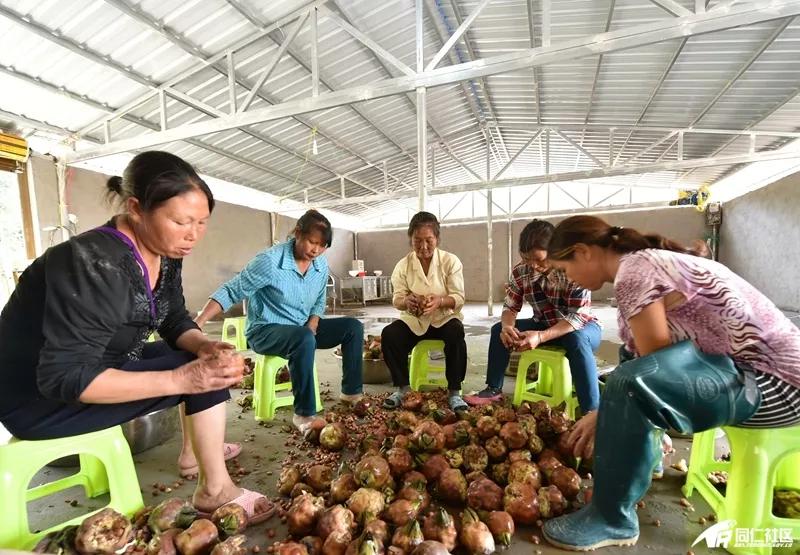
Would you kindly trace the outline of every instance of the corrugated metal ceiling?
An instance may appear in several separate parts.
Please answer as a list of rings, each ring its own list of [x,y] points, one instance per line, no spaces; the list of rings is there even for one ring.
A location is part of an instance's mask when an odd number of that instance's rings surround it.
[[[475,183],[486,177],[488,147],[490,176],[500,171],[543,125],[555,128],[540,134],[503,173],[503,179],[596,169],[598,164],[653,163],[679,160],[679,137],[669,129],[696,128],[796,132],[800,114],[800,22],[787,18],[679,39],[428,89],[427,111],[435,180],[434,187]],[[203,61],[309,5],[305,0],[183,0],[0,0],[0,109],[102,141],[102,127],[86,130],[120,108],[170,81],[173,92],[167,99],[167,121],[169,128],[228,114],[231,108],[225,63],[203,66]],[[400,197],[413,193],[417,182],[415,97],[411,94],[363,102],[217,133],[166,145],[207,173],[310,205],[341,200],[341,175],[348,198],[395,191]],[[440,67],[597,34],[675,17],[649,0],[492,0],[441,63]],[[366,85],[401,73],[362,45],[321,11],[318,26],[320,92]],[[356,27],[409,67],[415,67],[415,1],[330,0],[319,2]],[[252,109],[312,96],[312,36],[307,21],[254,99]],[[293,29],[294,22],[289,21],[235,53],[236,99],[240,106]],[[425,0],[425,59],[429,61],[454,30],[481,3],[475,0]],[[656,187],[667,197],[670,189],[711,183],[734,165],[604,178],[597,187]],[[751,147],[749,136],[686,134],[682,139],[684,159],[743,153]],[[159,127],[159,100],[154,95],[109,124],[112,140],[134,137]],[[336,206],[336,211],[366,219],[414,202],[385,200]],[[786,139],[758,136],[755,149],[779,147]],[[695,0],[677,0],[677,4],[693,13]],[[202,68],[176,82],[175,77],[196,66]],[[708,10],[729,8],[711,0]],[[522,186],[513,195],[530,195]]]

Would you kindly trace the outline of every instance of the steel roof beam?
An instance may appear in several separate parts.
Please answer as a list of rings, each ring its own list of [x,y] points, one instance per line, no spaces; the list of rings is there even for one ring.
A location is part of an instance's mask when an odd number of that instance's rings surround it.
[[[651,3],[656,5],[672,15],[677,17],[681,17],[685,16],[692,15],[692,12],[684,7],[674,0],[650,0]]]
[[[692,127],[699,123],[703,118],[717,103],[722,97],[744,74],[773,43],[794,20],[793,16],[783,20],[778,26],[767,38],[730,79],[726,83],[714,97],[700,112],[687,127]]]
[[[691,34],[706,33],[800,14],[800,2],[789,0],[774,0],[754,3],[722,13],[712,11],[671,20],[630,27],[607,33],[583,37],[554,46],[537,48],[483,59],[421,73],[411,77],[406,76],[322,94],[317,97],[294,100],[241,114],[231,115],[213,120],[189,124],[157,133],[151,133],[96,148],[70,154],[69,162],[117,153],[278,119],[363,101],[409,92],[419,87],[432,87],[499,73],[514,71],[532,66],[558,62],[665,41]]]
[[[589,97],[587,110],[584,119],[584,124],[588,123],[590,118],[602,63],[604,56],[600,53],[597,60],[594,73]],[[615,8],[616,0],[611,0],[604,28],[604,32],[609,32]],[[577,169],[580,159],[580,150],[576,156],[575,168]],[[585,131],[581,135],[580,144],[582,148],[585,138]],[[613,150],[613,145],[611,140],[609,140],[609,151]]]
[[[205,61],[209,59],[199,49],[181,37],[176,36],[163,25],[124,0],[104,0],[138,21],[154,30],[189,54]],[[276,148],[300,158],[305,158],[284,145],[268,139],[263,134],[242,128],[241,131],[267,143]],[[351,148],[321,131],[317,131],[319,135],[353,156],[363,161],[368,162],[367,158],[356,152]],[[229,76],[229,69],[216,62],[207,62],[208,66],[225,76]],[[234,81],[246,89],[254,89],[243,79],[237,77],[234,70],[233,75]],[[324,166],[313,159],[307,161],[338,176],[339,172],[332,168]],[[275,100],[259,92],[258,97],[272,105],[276,104]],[[402,149],[364,116],[359,113],[366,121],[374,127],[396,146]],[[293,118],[310,129],[316,127],[299,117]],[[301,10],[297,14],[297,19],[304,19],[304,14],[309,13]],[[318,4],[311,4],[310,9],[314,9]],[[185,102],[188,102],[190,97],[186,96]],[[278,43],[273,38],[269,37],[274,42]],[[364,187],[370,191],[369,187]],[[220,115],[224,115],[221,111]]]
[[[478,104],[479,100],[477,96],[473,94],[467,84],[471,79],[460,80],[459,84],[463,92],[466,101],[470,108],[477,123],[484,131],[484,140],[487,149],[491,150],[491,144],[489,141],[489,137],[485,132],[485,117],[479,109]],[[432,23],[434,29],[443,45],[447,42],[446,29],[442,28],[443,21],[437,14],[436,6],[431,6],[432,0],[423,0],[425,8]],[[451,63],[451,67],[456,66],[461,63],[453,49],[448,49],[447,53]],[[501,163],[496,151],[496,149],[493,153],[498,164]],[[418,75],[428,70],[424,70],[417,73]]]
[[[497,123],[497,117],[492,103],[491,94],[484,77],[480,77],[478,81],[485,94],[487,107],[491,120]],[[463,41],[471,60],[478,59],[471,40],[466,32],[462,37]],[[462,25],[464,20],[460,11],[457,0],[451,0],[451,5],[457,22]],[[509,158],[509,154],[501,131],[499,126],[495,127],[498,135],[499,142],[507,161]],[[485,131],[492,133],[491,127]]]
[[[452,134],[445,136],[429,118],[428,125],[437,138],[429,140],[429,146],[440,143],[449,147],[448,141],[453,137]],[[416,94],[411,91],[407,91],[403,96],[410,109],[412,117],[416,118]],[[390,78],[395,77],[385,63],[374,51],[368,49],[366,50]],[[339,12],[341,18],[351,25],[353,25],[348,16],[336,0],[329,0]],[[407,155],[416,165],[416,157],[404,152],[403,154]],[[394,155],[393,157],[387,158],[387,160],[398,156]],[[394,175],[392,179],[397,179]]]
[[[479,4],[473,10],[465,20],[459,22],[459,26],[455,31],[448,39],[425,67],[425,71],[429,71],[436,68],[439,63],[449,52],[460,38],[464,35],[474,21],[480,14],[483,9],[489,4],[491,0],[481,0]],[[455,8],[455,4],[452,6]]]
[[[616,176],[673,171],[696,167],[708,167],[776,160],[783,160],[797,158],[798,152],[767,151],[750,154],[731,155],[632,165],[626,165],[596,169],[540,175],[495,181],[490,184],[482,181],[478,182],[437,187],[434,191],[436,195],[482,190],[490,188],[518,187],[546,183],[556,183],[589,179],[607,178]],[[352,197],[346,201],[338,200],[319,204],[320,207],[331,208],[352,202],[377,202],[392,199],[414,198],[414,193],[399,192],[389,195],[383,194],[364,197]]]
[[[652,91],[647,101],[638,116],[633,126],[628,133],[622,145],[619,149],[617,154],[613,161],[612,165],[616,165],[623,153],[633,133],[635,132],[638,125],[643,119],[645,115],[667,78],[670,72],[683,50],[688,41],[689,37],[684,37],[679,44]]]
[[[534,97],[536,108],[536,118],[537,124],[541,124],[541,113],[540,88],[540,83],[537,66],[532,67]],[[536,48],[535,39],[535,26],[533,16],[533,4],[534,0],[527,0],[526,5],[526,9],[529,32],[530,47],[531,49]]]

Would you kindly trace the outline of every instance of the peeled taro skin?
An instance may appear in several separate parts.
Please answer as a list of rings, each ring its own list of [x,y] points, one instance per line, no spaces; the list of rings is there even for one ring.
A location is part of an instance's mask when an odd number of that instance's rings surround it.
[[[211,516],[211,520],[226,537],[240,534],[248,527],[248,519],[246,511],[239,505],[232,502],[217,508]]]
[[[581,480],[579,475],[571,468],[565,466],[561,466],[554,469],[550,481],[554,485],[562,492],[567,499],[574,499],[580,491]]]
[[[330,493],[330,498],[331,502],[336,504],[345,502],[359,487],[352,473],[346,473],[348,474],[343,474],[331,482]]]
[[[408,450],[403,448],[395,447],[386,452],[386,459],[390,468],[392,475],[398,477],[403,475],[412,470],[414,462],[413,458]]]
[[[468,506],[478,511],[484,510],[489,511],[494,511],[501,510],[503,506],[503,489],[488,478],[481,478],[470,483],[467,492],[467,502]]]
[[[317,464],[308,468],[305,479],[306,483],[312,487],[316,492],[321,492],[329,489],[333,478],[333,471],[331,467],[327,465]]]
[[[236,535],[229,537],[224,541],[215,545],[210,555],[244,555],[247,553],[247,549],[244,544],[246,543],[247,537],[243,535]]]
[[[295,499],[287,514],[287,522],[289,533],[297,537],[301,537],[312,532],[317,520],[324,508],[324,503],[322,498],[305,493]]]
[[[175,544],[178,550],[181,555],[205,555],[209,553],[218,540],[218,531],[214,523],[206,519],[199,519],[194,521],[190,527],[179,534],[175,538]]]
[[[128,518],[110,508],[106,508],[86,518],[79,527],[75,539],[75,546],[81,553],[92,554],[104,554],[109,555],[126,546],[132,536],[132,524]]]
[[[428,457],[423,463],[420,469],[425,478],[430,481],[433,481],[437,480],[443,471],[451,468],[449,463],[443,455],[439,454],[435,454]]]
[[[517,422],[507,422],[501,427],[500,436],[509,449],[522,449],[527,443],[528,439],[528,435],[522,427]]]
[[[535,463],[523,460],[514,462],[510,466],[508,476],[508,483],[524,483],[536,490],[541,486],[541,473]]]
[[[405,499],[399,499],[391,503],[386,509],[384,514],[387,522],[397,527],[403,526],[412,520],[416,518],[419,512],[421,504],[419,501],[412,501]]]
[[[148,525],[153,532],[157,534],[171,528],[186,528],[197,518],[197,510],[186,499],[171,498],[163,501],[152,510],[148,518]]]
[[[436,511],[432,512],[424,518],[422,529],[425,540],[432,540],[440,542],[450,551],[454,549],[457,542],[457,530],[453,519],[446,509],[439,507]]]
[[[531,525],[536,523],[540,516],[538,501],[537,492],[527,484],[519,483],[511,483],[504,489],[504,510],[509,513],[517,524],[524,524]]]
[[[567,507],[568,503],[561,491],[555,486],[551,485],[549,486],[540,488],[538,492],[540,514],[542,518],[550,518],[560,516]]]
[[[173,528],[154,536],[147,545],[147,555],[176,555],[175,537],[183,531],[177,528]]]
[[[485,449],[488,453],[489,459],[496,462],[504,460],[508,452],[508,449],[505,442],[498,436],[495,436],[486,441],[485,445]]]
[[[515,529],[514,521],[510,514],[504,511],[493,511],[486,517],[486,524],[491,532],[496,542],[506,547],[510,545]]]
[[[323,555],[344,555],[348,547],[352,540],[352,536],[351,533],[342,531],[336,531],[328,536],[323,544],[323,548],[322,549]]]
[[[79,527],[78,525],[72,525],[64,528],[58,531],[49,533],[40,540],[36,545],[34,549],[34,553],[48,553],[60,555],[78,555],[75,546],[75,536]]]
[[[317,535],[324,541],[328,536],[337,531],[341,531],[351,533],[355,530],[356,526],[354,514],[348,509],[341,505],[334,505],[321,513],[316,525]]]
[[[282,470],[278,479],[278,492],[282,495],[288,496],[291,492],[295,485],[301,481],[301,472],[295,465],[290,467],[287,467]]]
[[[476,471],[483,471],[488,465],[488,454],[484,448],[478,445],[471,444],[465,447],[463,452],[464,466],[465,470],[469,472]]]
[[[322,555],[323,551],[323,543],[322,539],[316,536],[304,536],[300,541],[306,548],[309,555]]]
[[[354,475],[357,482],[363,487],[377,489],[381,489],[388,481],[391,473],[390,468],[386,460],[379,456],[369,456],[361,459],[355,468]]]
[[[465,478],[461,471],[457,469],[448,468],[440,475],[437,487],[437,493],[443,500],[454,503],[462,503],[466,500],[467,487],[467,483]]]

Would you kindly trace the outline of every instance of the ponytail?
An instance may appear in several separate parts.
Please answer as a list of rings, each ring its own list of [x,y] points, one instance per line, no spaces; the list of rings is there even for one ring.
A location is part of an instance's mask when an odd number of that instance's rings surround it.
[[[602,219],[592,216],[573,216],[563,221],[556,226],[548,248],[548,258],[555,260],[567,260],[573,257],[574,248],[576,244],[594,245],[620,253],[628,253],[650,248],[665,250],[699,256],[708,256],[709,251],[707,246],[702,241],[698,241],[690,247],[683,246],[679,243],[657,234],[643,234],[634,229],[617,226],[611,226]]]

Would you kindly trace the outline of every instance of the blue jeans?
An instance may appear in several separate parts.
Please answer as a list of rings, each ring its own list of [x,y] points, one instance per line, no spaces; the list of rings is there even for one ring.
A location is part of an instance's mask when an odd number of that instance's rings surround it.
[[[595,322],[590,322],[580,329],[545,343],[543,345],[557,346],[565,349],[580,406],[583,413],[597,409],[599,405],[599,389],[596,362],[594,356],[601,340],[601,327]],[[510,353],[500,340],[501,323],[497,323],[492,328],[488,355],[487,386],[502,389],[505,371],[509,363]],[[549,328],[546,324],[530,319],[518,319],[515,325],[519,331],[545,330]]]
[[[363,336],[363,324],[355,318],[320,318],[316,335],[306,326],[269,324],[256,328],[247,338],[251,348],[259,354],[276,355],[287,359],[291,377],[295,414],[302,416],[313,416],[316,412],[315,385],[313,381],[313,368],[316,349],[329,349],[338,345],[342,345],[342,360],[343,372],[341,388],[343,394],[357,394],[362,392]]]

